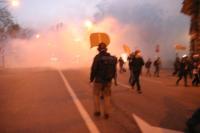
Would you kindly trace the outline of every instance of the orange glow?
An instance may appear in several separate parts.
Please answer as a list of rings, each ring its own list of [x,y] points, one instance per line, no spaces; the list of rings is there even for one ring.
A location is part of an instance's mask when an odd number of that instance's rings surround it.
[[[81,42],[81,38],[78,37],[73,40],[78,43]]]
[[[124,51],[128,54],[132,54],[130,53],[132,52],[128,45],[124,44],[123,47]]]
[[[36,37],[36,39],[39,39],[40,38],[40,34],[37,34]]]
[[[37,31],[33,38],[25,40],[16,39],[12,41],[12,45],[9,50],[17,49],[20,52],[12,53],[7,56],[8,60],[7,65],[10,67],[36,67],[34,66],[41,67],[56,67],[58,66],[62,68],[71,68],[90,67],[92,61],[94,57],[98,52],[96,48],[90,49],[90,32],[86,32],[87,29],[82,25],[85,24],[80,22],[76,23],[68,23],[63,26],[63,29],[59,31],[49,30]],[[124,28],[121,28],[120,23],[113,19],[106,19],[94,25],[96,26],[92,28],[92,32],[108,33],[111,43],[108,46],[108,52],[116,56],[120,56],[122,52],[122,48],[120,44],[124,42],[130,43],[126,40],[122,40],[124,33]],[[123,59],[126,60],[126,55],[123,55]],[[85,23],[90,27],[90,22]]]
[[[93,28],[93,24],[90,20],[86,20],[84,24],[87,29],[89,30]]]
[[[122,53],[121,56],[124,62],[127,62],[128,55],[126,53]]]
[[[91,48],[97,46],[101,43],[105,43],[107,45],[111,44],[110,43],[110,39],[108,34],[104,33],[92,33],[90,36],[90,38]]]
[[[57,62],[58,60],[58,58],[56,57],[51,57],[50,60],[54,62]]]
[[[11,3],[12,6],[15,7],[19,6],[20,3],[19,0],[12,0]]]

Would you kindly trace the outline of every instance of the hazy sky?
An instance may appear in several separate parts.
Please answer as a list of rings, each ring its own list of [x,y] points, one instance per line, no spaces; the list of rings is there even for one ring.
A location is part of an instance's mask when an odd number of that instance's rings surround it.
[[[69,21],[75,19],[84,19],[88,17],[91,17],[98,14],[98,18],[102,13],[103,10],[104,14],[102,15],[110,15],[115,17],[119,19],[124,22],[128,22],[139,21],[140,24],[142,20],[143,21],[149,21],[149,19],[162,19],[162,21],[167,21],[164,19],[178,17],[177,19],[181,19],[179,23],[185,18],[182,16],[181,17],[179,12],[181,8],[182,0],[122,0],[65,0],[20,0],[20,6],[12,9],[13,14],[16,19],[16,21],[24,25],[31,25],[35,26],[46,25],[51,24],[57,21]],[[161,16],[161,18],[157,17]]]
[[[115,36],[115,39],[111,38],[112,45],[112,47],[116,46],[121,49],[122,43],[126,43],[133,49],[140,48],[144,53],[145,57],[155,57],[155,48],[158,43],[160,45],[161,53],[161,58],[166,62],[174,60],[175,52],[174,45],[178,43],[183,44],[189,47],[189,37],[188,35],[190,23],[190,18],[181,13],[180,12],[182,5],[183,0],[20,0],[20,4],[19,7],[14,7],[10,8],[15,19],[21,25],[26,27],[30,27],[38,29],[45,28],[55,25],[59,22],[63,22],[65,24],[69,24],[73,23],[76,28],[79,27],[82,22],[87,19],[90,19],[96,22],[98,27],[104,25],[104,29],[106,28],[110,30],[104,30],[112,35],[110,36]]]
[[[54,24],[61,21],[67,21],[81,19],[88,17],[92,17],[94,13],[95,11],[96,13],[96,8],[95,6],[98,1],[99,0],[20,0],[20,4],[19,7],[12,7],[11,9],[13,14],[16,19],[17,22],[23,25],[28,26],[32,25],[31,26],[38,27],[46,25],[49,26],[49,24]]]

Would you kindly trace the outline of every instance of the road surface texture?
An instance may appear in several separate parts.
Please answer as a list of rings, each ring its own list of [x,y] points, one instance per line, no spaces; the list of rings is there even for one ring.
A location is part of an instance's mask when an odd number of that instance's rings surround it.
[[[143,74],[141,81],[143,94],[139,94],[135,91],[131,90],[128,84],[128,80],[129,76],[128,72],[122,74],[118,74],[118,86],[112,86],[112,109],[110,118],[106,121],[103,117],[95,118],[93,115],[93,105],[92,86],[89,82],[89,69],[73,69],[67,70],[51,69],[34,68],[30,69],[10,69],[0,70],[0,133],[87,133],[91,132],[112,133],[138,133],[145,132],[145,128],[147,128],[144,123],[148,124],[151,127],[156,127],[164,130],[169,128],[172,132],[175,131],[183,132],[186,127],[185,122],[198,107],[200,107],[200,87],[192,87],[189,80],[190,87],[183,87],[183,81],[181,81],[179,86],[174,85],[177,77],[172,77],[170,72],[164,71],[161,73],[161,77],[147,77]],[[154,132],[149,130],[149,133]]]

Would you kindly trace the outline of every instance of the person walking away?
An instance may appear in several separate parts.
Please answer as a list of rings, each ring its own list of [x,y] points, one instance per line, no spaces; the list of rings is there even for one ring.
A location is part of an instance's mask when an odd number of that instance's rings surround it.
[[[194,63],[192,58],[191,57],[189,58],[188,56],[187,60],[188,68],[188,72],[190,79],[193,79],[193,70],[194,66],[193,65]]]
[[[144,66],[144,61],[141,55],[141,51],[137,50],[135,52],[135,56],[132,61],[132,70],[133,80],[131,84],[133,90],[136,83],[137,87],[137,91],[140,95],[142,93],[140,83],[140,77],[142,70],[143,64]]]
[[[177,55],[175,62],[174,63],[174,72],[172,74],[173,76],[177,75],[178,72],[180,67],[180,59]]]
[[[105,44],[104,43],[100,43],[98,47],[98,50],[99,52],[95,57],[93,61],[92,68],[91,66],[90,82],[93,83],[93,87],[94,103],[94,117],[95,115],[97,117],[101,115],[101,111],[100,109],[102,105],[103,110],[102,114],[104,114],[104,118],[107,119],[109,118],[109,113],[110,103],[111,91],[112,81],[114,78],[116,84],[117,71],[116,73],[117,58],[116,57],[109,55],[111,54],[107,52],[107,48]],[[103,100],[102,102],[99,100]],[[103,103],[103,105],[100,104]]]
[[[160,75],[160,70],[161,64],[160,57],[159,57],[154,61],[155,73],[154,71],[154,76],[159,77]]]
[[[119,71],[120,73],[125,72],[126,72],[125,68],[124,67],[125,62],[124,61],[121,56],[118,61],[119,61],[119,66],[120,70]]]
[[[179,83],[182,78],[184,77],[184,84],[186,88],[188,86],[187,83],[188,67],[187,56],[183,56],[183,58],[181,60],[180,67],[178,75],[179,78],[178,79],[176,82],[177,87]]]
[[[151,70],[150,72],[152,62],[150,58],[149,58],[145,64],[146,69],[147,71],[146,72],[146,76],[150,76],[151,78]]]
[[[133,69],[132,66],[132,62],[135,56],[135,53],[133,52],[128,56],[127,61],[128,59],[129,70],[130,74],[129,79],[129,84],[131,85],[133,81],[133,77],[132,70]]]
[[[199,77],[198,66],[197,62],[194,62],[193,67],[194,65],[193,71],[194,79],[193,77],[192,85],[194,86],[198,86],[199,82]]]

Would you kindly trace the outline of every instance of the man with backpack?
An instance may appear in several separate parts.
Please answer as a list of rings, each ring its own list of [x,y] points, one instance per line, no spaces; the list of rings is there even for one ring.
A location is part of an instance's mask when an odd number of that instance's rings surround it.
[[[98,47],[99,54],[96,55],[93,62],[91,69],[90,82],[92,83],[93,81],[93,85],[94,105],[95,110],[94,112],[94,116],[98,116],[97,117],[101,115],[100,107],[101,105],[101,99],[103,100],[103,104],[104,118],[107,119],[109,118],[110,99],[111,93],[112,79],[116,80],[115,81],[115,84],[118,84],[116,83],[117,71],[116,73],[117,58],[113,56],[110,55],[107,51],[107,49],[106,44],[102,43],[100,43]]]

